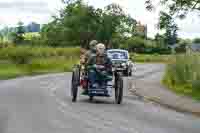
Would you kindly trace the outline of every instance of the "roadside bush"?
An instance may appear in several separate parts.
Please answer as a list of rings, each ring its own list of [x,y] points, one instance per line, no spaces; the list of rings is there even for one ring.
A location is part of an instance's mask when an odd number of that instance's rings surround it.
[[[0,80],[2,80],[12,78],[17,78],[15,77],[26,75],[26,72],[23,71],[25,70],[20,68],[22,68],[21,65],[9,64],[1,64],[0,67]]]
[[[121,48],[123,48],[132,52],[140,54],[162,54],[166,55],[167,54],[171,54],[171,49],[162,47],[159,47],[157,46],[155,41],[150,40],[146,40],[142,38],[138,37],[132,37],[134,38],[130,38],[124,42],[126,43],[122,45]]]
[[[131,53],[130,55],[133,59],[134,62],[149,62],[153,63],[151,62],[160,63],[169,63],[173,60],[173,56],[171,55],[167,55],[153,54],[139,54]]]
[[[65,58],[61,57],[57,58],[49,58],[33,59],[27,64],[15,64],[11,63],[1,64],[0,67],[0,79],[4,79],[15,78],[19,76],[31,75],[40,74],[50,73],[67,72],[72,71],[73,65],[77,63],[78,63],[79,60],[77,59],[69,60]]]
[[[171,64],[168,65],[166,71],[163,81],[163,83],[171,89],[181,94],[183,94],[188,95],[200,100],[200,69],[199,71],[200,65],[200,56],[198,55],[177,55],[175,61]]]
[[[175,52],[178,53],[186,53],[186,44],[180,44],[179,46],[175,48]]]
[[[154,47],[149,47],[151,48],[147,48],[142,52],[145,54],[159,54],[164,55],[171,54],[171,49],[166,48]]]
[[[9,42],[0,42],[0,49],[11,47],[14,47],[15,45]]]
[[[9,47],[0,49],[0,59],[5,60],[11,60],[16,63],[19,64],[23,64],[28,63],[29,60],[33,58],[45,58],[56,57],[63,56],[69,59],[71,59],[78,58],[80,55],[80,49],[79,47],[75,48],[62,48],[44,47],[36,47],[22,46],[19,46],[15,47]]]
[[[60,72],[66,72],[71,71],[74,64],[78,63],[78,59],[70,60],[65,59],[67,58],[63,58],[59,57],[61,58],[54,58],[44,59],[46,58],[40,59],[34,59],[28,64],[27,64],[25,68],[28,73],[34,74],[39,73]]]
[[[123,44],[122,48],[126,49],[133,52],[139,53],[143,51],[144,51],[145,46],[145,42],[146,43],[144,39],[139,37],[133,37],[135,38],[130,38],[127,40],[125,44]]]
[[[32,53],[30,52],[30,48],[16,47],[18,48],[14,47],[8,47],[0,49],[0,59],[5,60],[9,60],[16,64],[24,64],[29,63],[27,62],[31,59],[29,58],[32,57]]]

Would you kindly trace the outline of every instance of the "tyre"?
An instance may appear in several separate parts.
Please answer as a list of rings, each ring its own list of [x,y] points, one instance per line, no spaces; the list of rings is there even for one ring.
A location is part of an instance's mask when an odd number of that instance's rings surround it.
[[[122,74],[117,74],[115,78],[115,103],[117,104],[121,104],[123,97],[123,79],[121,75]]]
[[[129,72],[127,68],[124,72],[124,76],[128,77],[129,76]]]
[[[71,90],[72,102],[76,102],[77,99],[78,89],[79,84],[80,80],[80,72],[78,68],[74,68],[74,70],[72,74],[71,86]]]
[[[94,97],[92,96],[90,96],[89,99],[90,102],[92,102]]]
[[[132,69],[129,73],[130,78],[132,75]]]

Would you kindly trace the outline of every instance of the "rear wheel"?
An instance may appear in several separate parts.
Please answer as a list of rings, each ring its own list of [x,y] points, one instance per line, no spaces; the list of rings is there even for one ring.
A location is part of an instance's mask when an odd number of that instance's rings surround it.
[[[127,68],[124,72],[124,76],[128,76],[127,77],[129,76],[129,72]]]
[[[132,70],[130,70],[129,75],[131,78],[132,74]]]
[[[117,73],[115,79],[115,103],[117,104],[121,104],[123,97],[123,81],[122,77],[120,73]]]
[[[78,90],[78,88],[80,80],[80,74],[79,67],[75,67],[72,74],[71,89],[72,102],[76,102],[77,98]]]

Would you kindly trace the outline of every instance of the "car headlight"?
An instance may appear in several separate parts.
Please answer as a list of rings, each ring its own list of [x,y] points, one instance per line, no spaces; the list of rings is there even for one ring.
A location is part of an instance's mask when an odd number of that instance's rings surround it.
[[[122,66],[125,67],[127,66],[126,63],[122,63]]]

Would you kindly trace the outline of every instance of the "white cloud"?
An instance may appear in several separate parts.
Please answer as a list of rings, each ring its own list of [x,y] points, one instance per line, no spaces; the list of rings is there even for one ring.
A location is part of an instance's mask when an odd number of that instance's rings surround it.
[[[4,26],[6,25],[11,26],[17,24],[18,21],[23,21],[24,23],[28,23],[32,21],[35,21],[39,23],[47,23],[50,19],[52,15],[56,13],[61,6],[61,4],[60,0],[19,0],[8,0],[10,1],[5,0],[4,1],[0,1],[0,26]]]

